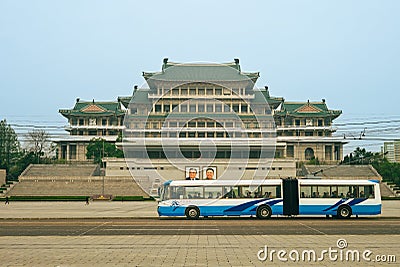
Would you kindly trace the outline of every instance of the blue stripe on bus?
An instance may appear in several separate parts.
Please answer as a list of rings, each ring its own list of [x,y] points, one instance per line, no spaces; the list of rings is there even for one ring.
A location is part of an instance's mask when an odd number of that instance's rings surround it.
[[[353,206],[358,204],[368,199],[366,198],[356,198],[347,203],[349,206]]]
[[[333,209],[346,201],[348,200],[346,199],[341,199],[333,205],[323,210],[323,211],[327,211]]]
[[[231,207],[225,210],[225,212],[235,212],[242,211],[260,202],[267,200],[268,199],[257,199],[257,200],[246,202],[242,204]]]
[[[337,215],[337,209],[328,209],[331,208],[324,205],[300,205],[299,207],[299,211],[300,215]],[[353,205],[352,208],[352,214],[355,215],[376,215],[381,213],[381,204],[378,204],[374,205]]]
[[[264,204],[267,204],[271,207],[276,204],[283,201],[283,199],[275,199],[268,201]],[[257,207],[258,209],[258,206],[254,206],[256,207],[252,207],[254,208],[249,211],[254,211],[252,212],[256,211]]]

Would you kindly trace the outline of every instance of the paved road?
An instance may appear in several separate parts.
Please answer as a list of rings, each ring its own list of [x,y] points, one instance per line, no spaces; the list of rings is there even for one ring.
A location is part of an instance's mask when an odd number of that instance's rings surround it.
[[[212,218],[193,221],[184,219],[160,219],[156,216],[156,202],[94,202],[87,206],[83,203],[55,202],[16,202],[0,206],[0,242],[1,266],[183,266],[310,266],[374,266],[384,264],[376,261],[385,257],[386,261],[391,257],[391,266],[397,266],[400,259],[400,201],[395,201],[383,202],[383,212],[382,216],[344,220],[338,220],[322,218],[273,218],[269,220],[260,220],[248,218]],[[301,251],[313,249],[317,254],[330,248],[342,251],[372,251],[370,260],[350,261],[337,259],[331,260],[325,253],[325,258],[321,261],[288,260],[282,261],[276,258],[262,261],[258,258],[258,252],[267,246],[269,250]],[[347,242],[346,249],[338,249],[338,240]]]
[[[86,236],[101,235],[105,236],[120,235],[190,235],[194,234],[199,235],[400,235],[400,218],[393,219],[371,218],[342,220],[332,219],[316,219],[282,218],[267,220],[260,220],[253,218],[240,218],[238,219],[231,218],[227,219],[204,219],[195,221],[184,219],[101,219],[82,220],[80,219],[74,220],[55,219],[49,220],[6,220],[2,221],[0,231],[0,236]]]

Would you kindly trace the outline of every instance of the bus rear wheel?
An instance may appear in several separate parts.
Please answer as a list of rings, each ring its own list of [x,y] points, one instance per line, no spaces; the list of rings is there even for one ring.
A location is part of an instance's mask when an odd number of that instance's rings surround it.
[[[262,205],[257,208],[257,210],[256,214],[257,218],[262,219],[266,219],[271,217],[272,213],[272,211],[270,207],[266,205]]]
[[[186,208],[185,213],[186,217],[189,219],[198,219],[200,215],[200,212],[198,208],[194,206]]]
[[[337,211],[337,214],[338,218],[345,219],[350,218],[351,214],[352,216],[352,211],[350,207],[346,205],[342,206],[340,206]]]

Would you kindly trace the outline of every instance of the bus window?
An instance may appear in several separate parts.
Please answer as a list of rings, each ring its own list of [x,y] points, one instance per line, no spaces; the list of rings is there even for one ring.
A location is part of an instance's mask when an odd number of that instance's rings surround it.
[[[338,197],[341,198],[346,198],[347,195],[349,190],[349,186],[337,186]]]
[[[331,186],[331,198],[337,198],[339,197],[338,192],[338,187],[336,186]]]
[[[223,189],[223,198],[239,198],[239,192],[238,187],[234,187],[224,186]]]
[[[281,186],[279,185],[277,186],[275,186],[276,195],[274,195],[278,198],[282,197],[281,196]]]
[[[252,193],[252,191],[250,187],[251,186],[239,186],[238,189],[239,193],[239,197],[242,198],[251,198],[255,196]]]
[[[261,186],[261,196],[264,198],[273,198],[280,197],[280,186]]]
[[[172,199],[176,199],[183,198],[183,187],[179,186],[174,186],[170,187],[166,186],[164,190],[164,195],[163,200]]]
[[[300,197],[303,198],[310,198],[311,196],[311,186],[300,186]]]
[[[213,187],[205,187],[204,190],[204,194],[205,198],[220,198],[222,195],[222,187],[219,187],[215,186]]]
[[[233,192],[232,197],[233,198],[240,198],[239,193],[239,189],[236,185],[236,187],[232,187],[232,194]]]
[[[330,198],[331,196],[330,187],[329,185],[327,186],[318,186],[318,193],[319,191],[321,195],[320,196],[320,197],[325,198]]]
[[[361,188],[360,195],[359,197],[362,198],[375,198],[374,195],[374,187],[372,185],[368,185],[368,186],[359,187]]]
[[[312,194],[311,192],[311,198],[320,198],[321,196],[319,191],[318,190],[318,186],[312,186],[311,189]]]
[[[204,198],[203,191],[203,187],[195,187],[191,186],[189,187],[185,187],[185,198],[191,199],[195,199]]]

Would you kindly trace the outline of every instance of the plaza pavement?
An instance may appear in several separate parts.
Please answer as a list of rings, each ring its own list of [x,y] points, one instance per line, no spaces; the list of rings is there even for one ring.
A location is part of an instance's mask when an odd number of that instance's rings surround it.
[[[157,210],[157,202],[153,201],[128,201],[124,202],[110,201],[93,201],[88,205],[83,202],[35,202],[11,201],[10,204],[0,204],[0,219],[23,218],[153,218],[158,217]],[[400,201],[382,201],[382,214],[377,217],[400,217]]]
[[[205,235],[189,234],[187,235],[107,235],[51,236],[0,236],[0,266],[184,266],[397,266],[400,259],[400,235],[282,235]],[[23,218],[124,218],[128,217],[145,218],[153,218],[157,216],[156,210],[157,202],[91,202],[88,206],[83,202],[11,202],[8,206],[2,203],[0,207],[0,219]],[[383,217],[400,217],[400,201],[383,201]],[[273,262],[269,256],[265,261],[261,261],[257,256],[265,257],[264,252],[267,245],[268,256],[272,250],[284,250],[287,254],[283,256],[284,261],[278,259],[277,253],[273,254]],[[309,261],[306,254],[305,260],[300,259],[303,252],[311,250],[317,253],[315,261]],[[350,254],[354,252],[360,253],[360,260],[354,260]],[[337,251],[331,255],[321,253],[323,250]],[[361,257],[366,250],[371,252],[365,259]],[[338,240],[347,245],[339,247]],[[299,260],[295,261],[296,256],[295,252],[299,253]],[[346,260],[347,251],[350,259]],[[320,256],[323,255],[323,260],[319,261]],[[287,255],[292,254],[292,259]]]

